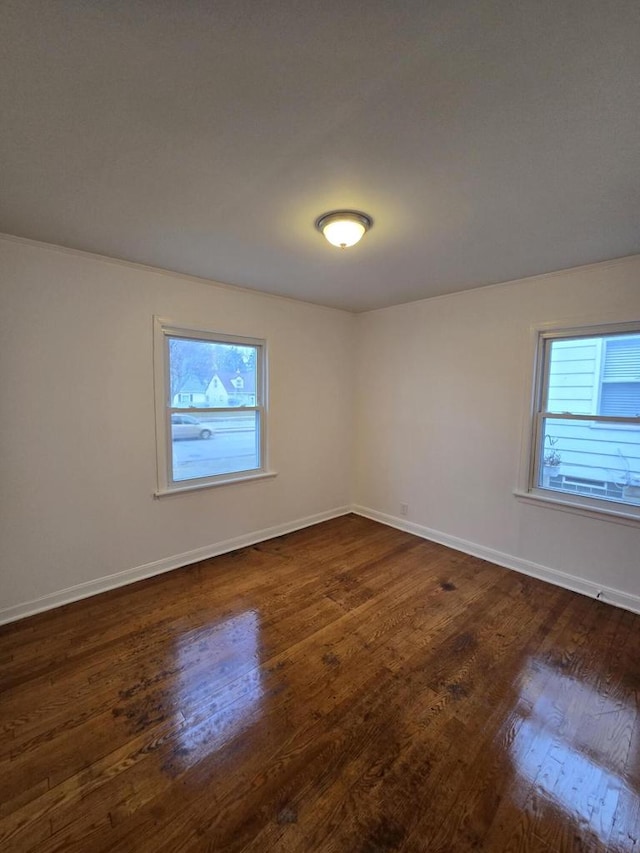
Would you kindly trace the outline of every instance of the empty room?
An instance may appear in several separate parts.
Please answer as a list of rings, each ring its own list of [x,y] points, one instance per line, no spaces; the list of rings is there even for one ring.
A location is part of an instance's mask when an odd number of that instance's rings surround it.
[[[238,853],[517,853],[640,853],[640,7],[635,0],[424,0],[401,3],[175,0],[5,0],[0,9],[0,425],[0,848],[8,853],[224,851]]]

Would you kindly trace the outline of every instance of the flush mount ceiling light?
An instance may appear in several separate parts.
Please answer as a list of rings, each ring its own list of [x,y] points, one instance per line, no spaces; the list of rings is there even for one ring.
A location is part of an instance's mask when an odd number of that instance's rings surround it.
[[[372,218],[362,212],[347,210],[327,212],[316,220],[316,227],[332,245],[342,248],[354,246],[371,227],[373,223]]]

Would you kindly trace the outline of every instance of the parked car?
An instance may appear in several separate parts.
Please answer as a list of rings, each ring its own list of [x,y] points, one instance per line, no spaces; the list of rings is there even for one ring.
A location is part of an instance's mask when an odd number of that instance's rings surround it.
[[[213,433],[212,429],[208,426],[201,423],[196,417],[189,415],[175,413],[171,415],[172,435],[173,440],[198,438],[203,439],[210,439]]]

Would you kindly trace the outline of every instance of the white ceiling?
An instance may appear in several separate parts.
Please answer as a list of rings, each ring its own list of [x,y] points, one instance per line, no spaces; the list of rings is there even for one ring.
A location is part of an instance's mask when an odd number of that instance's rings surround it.
[[[357,0],[265,0],[3,0],[0,15],[0,111],[0,231],[338,307],[363,310],[640,252],[640,3],[636,0]],[[343,205],[367,211],[376,223],[359,245],[346,251],[330,247],[313,227],[317,215]]]

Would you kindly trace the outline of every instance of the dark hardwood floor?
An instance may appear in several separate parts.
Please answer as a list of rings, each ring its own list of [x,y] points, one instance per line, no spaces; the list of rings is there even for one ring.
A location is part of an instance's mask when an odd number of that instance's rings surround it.
[[[503,569],[356,516],[348,516],[0,628],[2,750],[0,758],[0,849],[4,851],[277,851],[371,853],[382,851],[640,851],[640,617]]]

